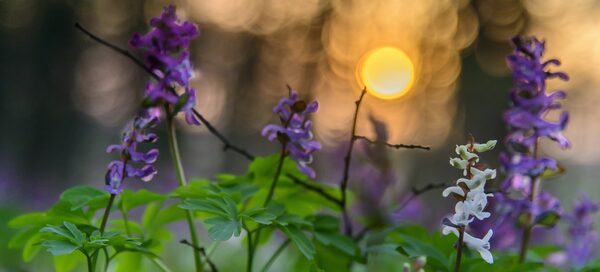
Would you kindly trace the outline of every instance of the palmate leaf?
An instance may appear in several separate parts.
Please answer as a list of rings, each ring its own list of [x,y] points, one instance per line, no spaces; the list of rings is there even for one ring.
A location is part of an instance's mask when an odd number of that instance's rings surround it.
[[[126,213],[137,207],[156,201],[161,201],[167,198],[162,195],[143,189],[137,191],[133,191],[125,189],[121,194],[120,198],[121,200],[118,205]]]
[[[264,208],[255,208],[243,212],[241,216],[244,218],[248,218],[257,223],[265,225],[270,225],[277,217],[277,216],[269,212]]]
[[[315,239],[324,245],[333,247],[339,250],[349,256],[353,256],[358,252],[358,248],[353,239],[340,233],[340,224],[339,219],[329,215],[316,215],[313,222]]]
[[[109,195],[107,192],[99,190],[95,188],[87,186],[77,186],[68,189],[61,194],[60,200],[65,201],[71,204],[71,210],[73,211],[81,209],[91,203],[105,202],[108,201]],[[94,209],[100,208],[105,205],[94,205]]]
[[[57,256],[69,254],[80,248],[80,246],[72,243],[73,242],[62,240],[45,240],[47,241],[43,241],[41,245],[47,249],[47,251],[51,253],[52,255]]]
[[[305,235],[301,229],[294,225],[290,225],[286,226],[278,226],[294,244],[301,253],[309,260],[313,260],[316,252],[315,248],[313,244],[309,238]]]
[[[208,234],[211,239],[218,241],[224,241],[229,239],[233,236],[237,237],[240,235],[242,227],[242,223],[240,219],[221,217],[214,217],[203,221],[207,224],[212,226],[208,230]]]

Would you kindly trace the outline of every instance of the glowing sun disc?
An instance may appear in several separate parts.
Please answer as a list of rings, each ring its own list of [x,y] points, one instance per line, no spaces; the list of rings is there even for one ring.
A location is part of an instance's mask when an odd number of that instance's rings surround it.
[[[396,99],[406,94],[411,88],[415,79],[415,72],[413,64],[409,57],[402,50],[392,47],[382,47],[371,51],[364,55],[359,62],[356,73],[360,86],[365,86],[368,92],[377,97],[383,99]]]

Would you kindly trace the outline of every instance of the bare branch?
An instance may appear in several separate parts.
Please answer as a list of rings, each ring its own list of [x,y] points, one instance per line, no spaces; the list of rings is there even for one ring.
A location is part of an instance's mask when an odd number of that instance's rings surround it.
[[[391,144],[387,142],[381,141],[375,141],[363,136],[361,136],[357,135],[352,138],[355,140],[362,140],[367,142],[371,144],[383,144],[389,147],[397,149],[403,148],[406,149],[417,149],[430,150],[431,148],[427,146],[416,145],[410,144]]]

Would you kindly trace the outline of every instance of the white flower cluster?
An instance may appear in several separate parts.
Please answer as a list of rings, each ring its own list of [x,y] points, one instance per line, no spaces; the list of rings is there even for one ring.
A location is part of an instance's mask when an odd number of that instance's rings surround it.
[[[494,196],[491,194],[487,194],[484,192],[486,181],[496,178],[496,169],[490,169],[480,170],[473,166],[480,159],[476,152],[483,152],[488,151],[494,148],[497,141],[491,140],[484,144],[471,143],[471,144],[456,146],[456,152],[460,157],[450,159],[450,165],[463,171],[464,178],[457,179],[456,186],[447,187],[442,194],[445,198],[450,195],[454,195],[461,200],[456,203],[455,212],[452,216],[448,218],[449,223],[444,226],[442,231],[444,235],[451,233],[459,236],[459,227],[464,230],[475,218],[482,220],[490,217],[490,212],[484,212],[488,202],[486,198]],[[476,238],[470,235],[465,231],[463,236],[464,242],[468,247],[479,252],[482,258],[489,263],[493,263],[493,257],[489,251],[490,247],[489,240],[494,232],[490,229],[482,239]]]

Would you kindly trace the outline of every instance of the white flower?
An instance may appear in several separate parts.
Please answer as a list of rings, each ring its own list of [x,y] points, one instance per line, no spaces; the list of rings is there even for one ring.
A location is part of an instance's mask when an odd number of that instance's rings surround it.
[[[456,206],[455,207],[455,214],[452,215],[449,219],[453,224],[461,226],[466,226],[474,220],[474,218],[470,218],[471,212],[470,207],[469,207],[463,202],[457,202]]]
[[[495,146],[497,142],[496,140],[490,140],[484,144],[479,144],[475,143],[473,147],[476,152],[485,152],[493,149]]]
[[[457,145],[455,150],[460,158],[451,158],[449,162],[454,167],[463,171],[464,176],[470,174],[471,178],[462,178],[458,179],[455,186],[451,186],[445,189],[442,193],[443,197],[447,197],[452,194],[461,196],[461,201],[457,202],[455,206],[455,213],[444,221],[443,234],[446,235],[452,232],[459,237],[459,228],[464,231],[475,218],[482,220],[491,216],[490,212],[483,212],[488,203],[487,197],[493,197],[493,194],[486,194],[484,190],[487,181],[496,177],[496,169],[487,169],[481,170],[476,168],[473,162],[478,162],[479,157],[475,152],[483,152],[488,151],[494,148],[497,142],[494,139],[484,144],[473,143],[472,146],[464,145]],[[489,263],[493,263],[493,258],[489,250],[490,246],[489,240],[494,232],[490,229],[483,239],[479,239],[472,236],[465,232],[463,238],[464,243],[470,248],[478,251],[483,259]],[[468,151],[470,146],[474,152]]]
[[[493,231],[490,229],[487,233],[482,239],[476,238],[472,236],[466,232],[464,232],[463,239],[464,242],[470,249],[478,251],[483,260],[490,264],[493,263],[493,257],[490,251],[490,245],[489,241],[493,235]],[[454,233],[458,238],[459,232],[455,227],[445,226],[442,231],[443,234],[446,235],[450,233]]]
[[[477,154],[473,153],[468,151],[468,149],[467,145],[457,145],[455,151],[461,158],[461,159],[469,161],[473,159],[475,159],[475,161],[478,161],[479,157]]]
[[[465,204],[465,208],[469,213],[477,218],[477,219],[482,220],[491,216],[490,212],[483,212],[488,202],[487,197],[493,196],[493,194],[487,194],[483,191],[483,187],[479,187],[482,189],[468,192],[466,199],[463,203]]]
[[[471,171],[472,175],[473,175],[471,179],[463,178],[457,180],[457,184],[464,183],[465,183],[470,190],[476,190],[479,188],[483,188],[485,185],[487,180],[496,178],[496,170],[494,169],[486,169],[482,171],[472,166]]]

